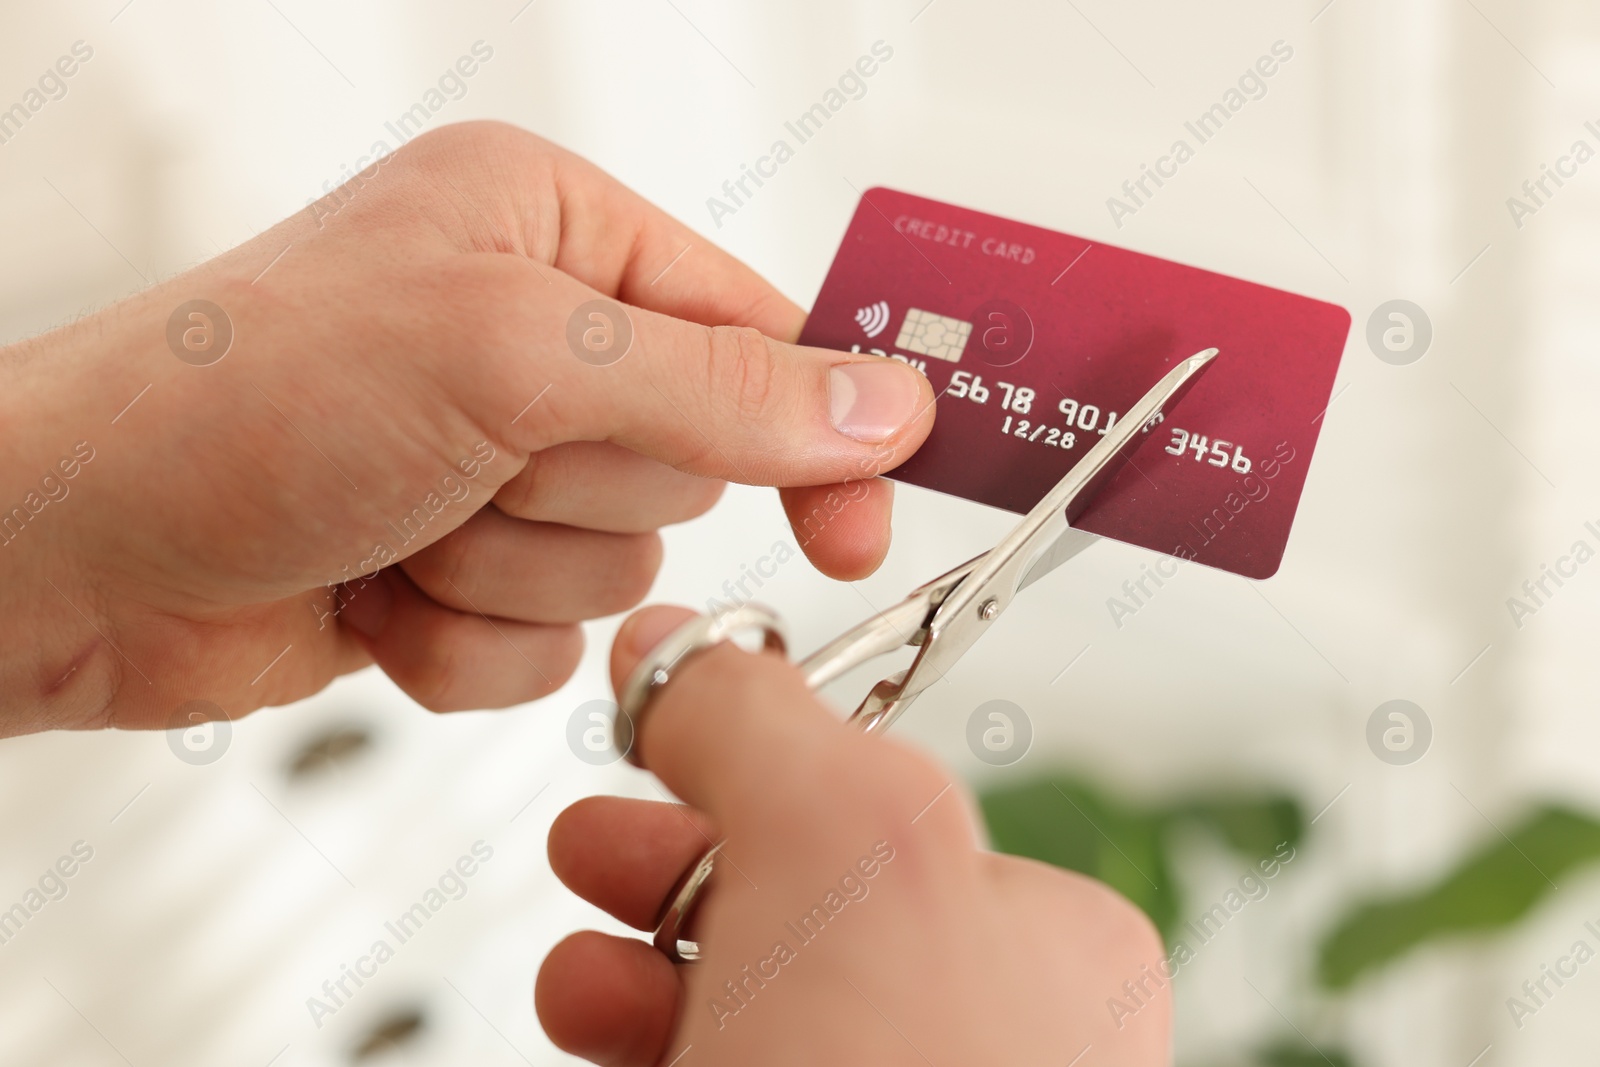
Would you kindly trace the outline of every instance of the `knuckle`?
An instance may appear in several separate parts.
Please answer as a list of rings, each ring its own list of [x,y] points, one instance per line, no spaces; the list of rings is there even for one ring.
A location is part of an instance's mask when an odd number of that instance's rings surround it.
[[[629,536],[629,545],[622,555],[621,564],[618,568],[619,598],[623,602],[620,611],[638,604],[649,592],[659,571],[664,553],[661,537],[653,532]]]
[[[583,651],[582,629],[575,624],[543,628],[536,647],[528,647],[528,642],[515,633],[510,636],[518,651],[500,654],[502,635],[490,642],[488,635],[466,632],[446,624],[423,643],[423,650],[407,665],[404,689],[423,707],[436,713],[508,706],[542,697],[562,687],[576,673]],[[485,656],[479,640],[495,650],[498,666],[487,674],[481,668]]]
[[[1130,961],[1145,962],[1159,959],[1166,955],[1165,941],[1155,923],[1145,911],[1109,885],[1077,872],[1059,871],[1060,876],[1070,884],[1071,890],[1060,895],[1062,918],[1073,925],[1086,924],[1101,932],[1116,955]]]
[[[670,465],[682,468],[703,468],[719,461],[721,457],[715,444],[701,433],[679,444],[666,459]]]
[[[596,591],[595,614],[613,614],[630,609],[640,603],[650,591],[663,558],[663,546],[659,535],[652,533],[603,535],[612,543],[607,553],[605,577]]]
[[[720,500],[726,488],[726,482],[714,479],[701,479],[693,484],[693,488],[685,497],[678,521],[687,521],[703,515],[710,511]]]
[[[1114,899],[1114,910],[1113,921],[1136,957],[1145,960],[1158,959],[1165,955],[1165,941],[1152,918],[1143,910],[1126,898],[1106,887],[1106,893]]]
[[[914,834],[942,846],[954,844],[970,848],[975,832],[969,814],[970,799],[965,788],[930,756],[893,741],[885,741],[874,759],[882,768],[874,789],[874,799],[884,815],[908,824]]]
[[[767,338],[753,327],[718,326],[708,329],[708,367],[710,395],[724,397],[731,406],[733,414],[742,421],[751,421],[770,415],[777,395],[777,365]]]
[[[535,519],[541,514],[551,489],[552,467],[561,463],[559,454],[546,449],[529,453],[521,470],[495,492],[494,501],[499,510],[516,519]]]
[[[509,123],[492,120],[476,120],[449,124],[426,131],[407,142],[401,155],[411,161],[413,165],[429,171],[460,171],[466,162],[481,156],[500,158],[510,154],[515,158],[528,154],[537,154],[548,149],[548,142],[528,131]]]
[[[466,550],[459,538],[448,535],[405,561],[402,566],[407,575],[433,598],[449,604],[459,610],[467,609],[458,590],[472,587],[475,583],[476,570],[472,560],[473,553]]]
[[[530,665],[530,686],[541,696],[560,688],[575,674],[582,658],[585,642],[582,628],[576,624],[567,624],[552,629],[548,636],[546,648],[536,657],[530,652],[530,661],[538,663],[537,674]]]
[[[424,643],[424,650],[404,666],[405,676],[403,686],[411,697],[419,704],[430,711],[443,712],[458,710],[457,657],[448,640],[431,640]]]

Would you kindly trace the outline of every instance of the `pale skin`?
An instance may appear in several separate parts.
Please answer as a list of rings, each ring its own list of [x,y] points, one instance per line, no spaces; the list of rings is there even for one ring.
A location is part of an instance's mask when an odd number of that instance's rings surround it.
[[[913,452],[932,427],[934,395],[920,374],[892,360],[794,346],[805,315],[757,275],[581,159],[513,127],[478,122],[423,135],[341,192],[220,257],[62,329],[0,350],[0,737],[58,728],[169,728],[176,710],[206,700],[231,718],[312,695],[338,676],[374,664],[433,711],[513,706],[551,694],[572,674],[582,648],[580,622],[630,609],[645,595],[661,562],[659,528],[704,514],[729,480],[776,487],[801,549],[825,575],[853,579],[874,571],[889,547],[890,485],[875,477]],[[1119,1032],[1103,1006],[1121,981],[1162,954],[1148,923],[1126,901],[1080,877],[982,851],[965,792],[946,788],[946,774],[911,750],[843,728],[779,658],[727,648],[703,655],[660,698],[639,741],[647,763],[692,809],[597,799],[574,806],[551,831],[551,863],[574,890],[635,926],[648,927],[674,878],[719,830],[761,891],[721,878],[701,920],[707,963],[678,970],[643,942],[580,934],[557,947],[540,974],[538,1013],[556,1043],[604,1064],[664,1063],[693,1041],[695,1062],[924,1063],[911,1042],[949,1062],[1063,1063],[1091,1043],[1085,1065],[1166,1063],[1168,1007],[1160,998]],[[706,1006],[710,988],[771,953],[772,928],[799,914],[880,840],[896,850],[838,934],[806,947],[763,998],[719,1026]],[[625,357],[602,367],[577,357],[566,339],[575,308],[601,297],[624,306],[635,337]],[[203,367],[175,356],[166,333],[175,308],[198,298],[222,307],[235,334],[226,356]],[[627,623],[612,653],[617,679],[686,612],[654,608]]]
[[[174,708],[203,698],[233,717],[314,694],[335,677],[376,661],[412,698],[435,710],[509,706],[550,694],[572,673],[582,648],[579,621],[625,610],[645,595],[662,557],[657,528],[703,514],[729,479],[779,486],[802,548],[825,574],[850,579],[870,573],[888,548],[890,485],[872,476],[904,459],[933,422],[931,389],[912,369],[885,359],[794,347],[804,313],[758,276],[581,159],[511,126],[468,123],[419,138],[352,186],[354,194],[301,212],[229,253],[69,327],[0,351],[0,509],[42,499],[41,481],[82,440],[94,450],[61,499],[13,520],[0,547],[0,735],[51,728],[166,727]],[[620,362],[596,367],[577,358],[566,343],[568,317],[597,296],[627,303],[635,340]],[[174,308],[200,297],[223,308],[236,331],[232,350],[212,366],[190,366],[170,351],[165,330]],[[379,541],[402,557],[372,581],[334,592],[328,585],[370,570]],[[395,526],[430,497],[447,505],[403,545]],[[804,520],[848,479],[851,506],[808,528]],[[878,404],[835,429],[842,388]],[[458,502],[441,495],[446,476],[471,490]],[[867,374],[863,385],[838,381],[840,366]]]
[[[1105,1005],[1164,956],[1159,937],[1145,916],[1101,883],[1045,865],[984,850],[970,795],[929,758],[886,737],[864,735],[844,724],[808,691],[798,670],[774,653],[751,654],[723,644],[688,661],[646,709],[637,741],[643,762],[689,806],[593,797],[564,811],[552,828],[548,850],[555,871],[571,889],[632,927],[650,929],[677,876],[719,836],[727,836],[723,863],[692,929],[706,954],[699,963],[675,966],[645,941],[589,932],[573,935],[555,947],[540,971],[535,998],[541,1021],[558,1046],[598,1063],[626,1067],[671,1063],[689,1045],[682,1064],[1065,1065],[1087,1049],[1080,1064],[1150,1067],[1168,1062],[1170,1004],[1164,987],[1121,1026]],[[612,682],[619,689],[644,654],[691,613],[657,606],[629,618],[611,651]],[[854,894],[821,929],[793,927],[832,890]],[[877,845],[893,852],[868,878],[859,864]]]

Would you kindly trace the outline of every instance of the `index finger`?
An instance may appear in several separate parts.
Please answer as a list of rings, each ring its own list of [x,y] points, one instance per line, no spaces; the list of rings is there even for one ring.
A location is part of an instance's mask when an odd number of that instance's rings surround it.
[[[601,292],[610,294],[625,303],[707,326],[728,325],[752,327],[775,339],[791,343],[799,336],[806,317],[804,311],[743,262],[705,239],[589,161],[553,146],[557,161],[553,174],[562,207],[560,245],[554,254],[553,265]],[[618,240],[619,233],[632,235],[626,240]]]

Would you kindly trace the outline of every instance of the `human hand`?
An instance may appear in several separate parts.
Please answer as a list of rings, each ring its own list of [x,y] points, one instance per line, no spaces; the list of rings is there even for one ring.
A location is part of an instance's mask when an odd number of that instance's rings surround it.
[[[53,727],[164,727],[179,704],[204,698],[231,716],[310,695],[337,675],[374,661],[417,701],[437,710],[510,705],[549,694],[571,674],[582,648],[577,621],[627,609],[647,592],[661,557],[656,528],[704,513],[727,479],[778,486],[802,548],[823,572],[848,579],[872,571],[888,547],[889,484],[873,477],[907,457],[931,427],[933,394],[920,374],[893,360],[792,347],[804,314],[756,275],[583,160],[513,127],[472,123],[423,135],[337,193],[229,253],[79,323],[0,353],[0,424],[8,429],[0,454],[0,735]],[[169,316],[193,298],[221,306],[235,337],[221,361],[198,367],[168,347]],[[633,343],[619,362],[580,358],[568,332],[606,324],[573,313],[602,295],[628,305]]]
[[[839,721],[805,686],[799,671],[771,652],[753,656],[724,643],[685,662],[655,697],[634,738],[645,764],[690,807],[604,797],[581,800],[558,817],[548,839],[552,867],[573,891],[636,929],[650,930],[677,877],[719,836],[727,838],[707,897],[691,924],[703,959],[677,968],[647,942],[584,931],[556,945],[539,972],[534,1000],[542,1023],[558,1047],[607,1065],[668,1064],[692,1045],[687,1064],[1067,1064],[1092,1049],[1084,1064],[1147,1067],[1169,1063],[1170,1002],[1162,985],[1134,1017],[1114,1020],[1105,1003],[1164,956],[1159,937],[1140,911],[1100,883],[1040,863],[983,851],[969,796],[930,760],[880,735],[865,735]],[[641,657],[691,614],[682,609],[650,608],[627,620],[613,645],[610,670],[618,692]]]

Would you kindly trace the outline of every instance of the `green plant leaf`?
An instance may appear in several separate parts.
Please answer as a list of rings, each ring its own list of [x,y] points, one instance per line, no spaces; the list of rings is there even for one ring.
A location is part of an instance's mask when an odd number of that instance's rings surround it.
[[[1168,815],[1175,822],[1192,822],[1213,831],[1245,858],[1270,856],[1280,844],[1298,845],[1304,833],[1304,816],[1299,803],[1285,796],[1248,797],[1242,796],[1208,796],[1194,798],[1167,808]]]
[[[1342,1050],[1325,1046],[1311,1047],[1305,1038],[1284,1038],[1257,1051],[1256,1056],[1262,1067],[1352,1067],[1354,1060]]]
[[[1251,861],[1270,856],[1281,842],[1298,843],[1305,819],[1295,800],[1278,794],[1251,797],[1232,792],[1197,797],[1150,807],[1122,801],[1087,781],[1068,774],[1060,773],[984,791],[978,798],[995,847],[1002,852],[1025,856],[1095,877],[1122,893],[1146,912],[1170,944],[1182,920],[1182,897],[1172,870],[1171,854],[1175,829],[1184,824],[1201,826]]]
[[[1178,900],[1163,841],[1164,818],[1115,801],[1092,786],[1062,775],[983,792],[979,801],[995,847],[1002,852],[1024,856],[1090,875],[1108,884],[1140,906],[1164,932],[1175,923]]]
[[[1539,809],[1502,837],[1495,835],[1434,884],[1419,891],[1372,900],[1356,906],[1324,937],[1319,950],[1318,975],[1323,986],[1333,989],[1347,988],[1366,972],[1386,964],[1421,945],[1439,939],[1500,930],[1515,923],[1535,907],[1568,871],[1600,860],[1600,822],[1570,809],[1552,806]]]

